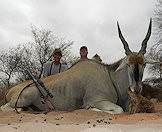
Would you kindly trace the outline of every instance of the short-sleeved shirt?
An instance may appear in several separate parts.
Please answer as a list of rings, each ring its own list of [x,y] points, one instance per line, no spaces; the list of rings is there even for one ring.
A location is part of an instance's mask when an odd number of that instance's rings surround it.
[[[68,68],[67,64],[63,63],[57,64],[58,65],[54,64],[51,60],[50,62],[45,63],[42,75],[45,77],[50,75],[54,75],[54,74],[62,72],[68,69]]]

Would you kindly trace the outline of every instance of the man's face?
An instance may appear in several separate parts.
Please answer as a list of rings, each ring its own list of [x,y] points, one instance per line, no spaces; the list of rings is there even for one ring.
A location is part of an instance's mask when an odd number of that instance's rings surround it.
[[[86,56],[87,56],[88,52],[89,51],[85,48],[84,48],[80,50],[80,53],[81,57]]]
[[[58,53],[57,53],[53,55],[53,60],[56,62],[60,62],[60,60],[62,56]]]

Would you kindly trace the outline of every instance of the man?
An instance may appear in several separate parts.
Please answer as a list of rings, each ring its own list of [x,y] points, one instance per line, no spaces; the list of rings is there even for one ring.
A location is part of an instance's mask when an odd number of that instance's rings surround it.
[[[88,50],[86,46],[82,46],[80,49],[80,60],[87,60],[88,59],[87,54],[88,56]]]
[[[60,49],[58,48],[56,48],[53,53],[52,56],[53,56],[52,60],[53,59],[52,61],[48,62],[44,65],[43,74],[44,77],[51,75],[55,75],[54,74],[62,72],[68,69],[67,63],[66,65],[64,62],[64,64],[60,62],[62,55],[62,53]]]

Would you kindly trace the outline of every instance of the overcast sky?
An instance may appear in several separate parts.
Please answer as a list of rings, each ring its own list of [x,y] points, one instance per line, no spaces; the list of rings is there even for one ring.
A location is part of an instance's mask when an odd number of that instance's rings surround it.
[[[123,34],[130,45],[130,48],[136,51],[140,50],[140,45],[146,34],[148,27],[150,17],[154,17],[153,16],[156,0],[0,0],[0,46],[2,49],[6,48],[11,47],[20,43],[26,42],[31,40],[30,24],[32,24],[38,27],[41,27],[49,29],[61,36],[66,37],[67,40],[74,40],[73,51],[78,56],[78,51],[81,45],[86,45],[89,49],[89,57],[91,57],[96,53],[98,53],[104,61],[108,63],[116,60],[124,56],[124,50],[121,42],[118,37],[116,23],[117,19],[119,21]],[[154,40],[152,36],[148,44],[148,46],[152,45],[151,41]]]

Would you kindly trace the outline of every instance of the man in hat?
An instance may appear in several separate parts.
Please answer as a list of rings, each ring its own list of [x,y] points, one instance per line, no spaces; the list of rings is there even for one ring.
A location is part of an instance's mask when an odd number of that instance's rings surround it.
[[[61,49],[57,48],[56,48],[53,53],[52,56],[52,61],[48,62],[44,65],[44,67],[42,75],[45,77],[50,75],[54,75],[54,74],[62,72],[68,69],[68,67],[66,63],[62,63],[60,62],[62,55]]]

